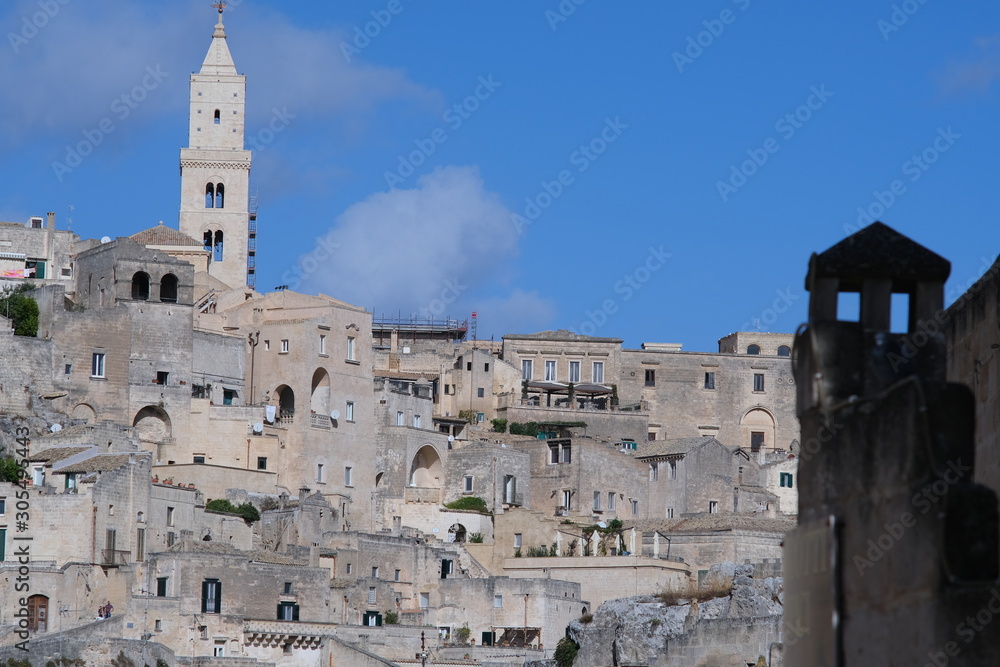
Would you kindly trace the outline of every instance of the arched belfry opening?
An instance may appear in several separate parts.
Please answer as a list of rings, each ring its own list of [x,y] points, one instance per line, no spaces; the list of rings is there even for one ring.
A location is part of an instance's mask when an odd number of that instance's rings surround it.
[[[131,298],[137,300],[148,300],[150,295],[150,275],[140,270],[133,275],[131,286]]]
[[[214,231],[214,242],[212,246],[213,261],[220,262],[224,259],[224,233],[220,230]]]
[[[214,208],[215,194],[215,188],[213,183],[209,183],[206,185],[205,200],[205,208]]]
[[[168,273],[163,276],[160,283],[160,300],[163,302],[173,303],[177,302],[178,294],[178,278],[173,274]]]
[[[214,112],[214,124],[218,125],[219,123],[220,125],[221,119],[220,110],[216,109]]]
[[[224,184],[220,183],[215,186],[215,208],[224,208],[224,202],[225,188]]]

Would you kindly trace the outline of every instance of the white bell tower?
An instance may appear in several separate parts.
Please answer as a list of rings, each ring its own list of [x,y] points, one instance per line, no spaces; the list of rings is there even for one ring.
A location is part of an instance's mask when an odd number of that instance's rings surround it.
[[[204,248],[212,252],[209,273],[234,289],[254,284],[255,216],[249,211],[249,176],[252,154],[244,148],[246,77],[238,74],[227,44],[222,18],[226,2],[216,3],[219,15],[211,45],[199,72],[190,76],[190,107],[188,148],[181,149],[180,160],[181,184],[180,231],[204,243]]]

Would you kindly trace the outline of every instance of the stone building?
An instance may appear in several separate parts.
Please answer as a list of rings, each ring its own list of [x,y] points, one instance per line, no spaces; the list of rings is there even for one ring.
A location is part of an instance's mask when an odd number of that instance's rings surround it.
[[[85,249],[88,243],[81,244],[78,235],[68,230],[56,230],[55,213],[49,212],[44,220],[41,216],[31,216],[26,223],[0,222],[0,286],[24,279],[30,279],[38,282],[47,281],[59,281],[69,285],[73,278],[73,257],[75,253]]]
[[[977,631],[995,603],[1000,543],[997,496],[991,489],[975,483],[974,396],[966,386],[946,382],[945,336],[922,328],[942,311],[950,263],[878,221],[810,259],[806,285],[810,293],[809,324],[796,336],[798,407],[802,428],[798,526],[785,543],[786,665],[908,665],[935,664],[992,665],[1000,661],[1000,634]],[[855,322],[838,320],[838,301],[844,292],[860,292],[860,319]],[[891,332],[891,309],[896,294],[908,294],[907,333]],[[885,628],[906,628],[899,632],[885,632]]]

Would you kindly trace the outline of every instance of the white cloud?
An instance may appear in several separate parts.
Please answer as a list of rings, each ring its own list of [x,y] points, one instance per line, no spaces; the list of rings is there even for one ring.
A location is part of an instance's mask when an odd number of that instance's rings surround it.
[[[202,2],[170,3],[167,8],[152,4],[92,0],[62,4],[52,1],[60,9],[36,29],[31,19],[39,10],[37,2],[18,2],[0,10],[0,109],[0,145],[16,146],[45,133],[76,135],[106,117],[118,120],[110,105],[142,82],[149,66],[169,74],[130,114],[129,124],[153,117],[182,118],[187,105],[188,74],[199,69],[212,37],[215,14]],[[293,25],[286,17],[247,4],[225,14],[229,44],[239,71],[248,75],[248,131],[267,122],[274,108],[284,108],[301,118],[337,114],[338,122],[353,123],[382,101],[398,98],[416,99],[426,104],[441,104],[438,96],[409,81],[404,71],[345,60],[338,44],[348,36],[348,28],[320,30]]]
[[[494,194],[486,190],[476,167],[444,167],[422,177],[414,189],[396,189],[375,194],[345,210],[317,248],[302,256],[296,268],[283,276],[283,281],[306,292],[321,292],[386,313],[402,312],[403,316],[464,318],[475,308],[490,315],[495,327],[510,321],[533,321],[547,316],[553,307],[535,294],[515,291],[506,297],[489,296],[509,282],[509,267],[518,252],[518,237],[510,219],[511,213]],[[300,286],[296,279],[304,273]]]
[[[976,54],[973,58],[961,61],[953,61],[934,73],[940,90],[946,95],[952,95],[969,92],[987,93],[995,81],[1000,80],[1000,34],[975,39]]]

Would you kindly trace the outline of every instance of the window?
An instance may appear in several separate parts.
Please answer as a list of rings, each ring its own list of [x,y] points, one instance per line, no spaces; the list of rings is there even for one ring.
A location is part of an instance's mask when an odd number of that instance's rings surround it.
[[[631,512],[633,516],[639,515],[638,514],[638,500],[631,500]]]
[[[556,360],[545,360],[545,375],[544,379],[547,381],[556,381],[557,377]]]
[[[592,381],[595,383],[604,383],[604,362],[593,362],[592,375]]]
[[[270,342],[269,340],[265,340],[264,343],[264,349],[265,351],[269,351],[270,349]]]
[[[353,570],[353,567],[351,563],[346,564],[346,574],[351,575]]]
[[[368,604],[376,604],[376,587],[369,587],[368,594]]]
[[[654,462],[649,464],[649,477],[650,481],[658,481],[658,463]]]
[[[503,596],[500,594],[494,594],[494,602],[493,604],[494,608],[503,608]]]
[[[601,492],[597,491],[593,491],[593,511],[601,511]]]
[[[718,501],[709,501],[709,513],[718,513]]]
[[[216,187],[215,204],[215,208],[224,208],[224,204],[225,188],[224,184],[220,183]],[[221,237],[222,232],[217,232],[216,235],[217,241],[217,245],[221,246]],[[220,248],[221,253],[221,247]]]
[[[6,512],[6,498],[4,497],[5,498],[0,498],[0,515],[4,515]]]
[[[481,387],[477,389],[477,397],[480,398],[484,398],[485,394],[485,389]]]
[[[379,574],[379,568],[378,566],[374,566],[371,568],[372,572],[372,578],[378,578]]]
[[[206,185],[205,206],[207,208],[214,208],[214,186],[211,182]],[[210,237],[211,232],[207,232],[206,235]],[[211,246],[210,240],[206,245]]]
[[[214,113],[214,124],[220,124],[221,121],[220,116],[220,110],[216,109]]]
[[[355,362],[356,358],[355,337],[351,337],[349,336],[347,340],[347,355],[346,359]]]
[[[167,533],[167,546],[169,547],[174,545],[176,541],[176,533],[171,531]]]
[[[154,631],[158,632],[162,632],[162,620],[160,619],[155,619],[154,624]]]
[[[205,579],[202,584],[202,613],[211,614],[221,614],[221,582],[217,579]]]
[[[484,364],[484,372],[489,372],[489,363],[487,362],[485,363]]]
[[[567,510],[571,510],[571,502],[572,490],[563,490],[562,495],[562,506]]]
[[[299,605],[289,602],[279,602],[277,610],[277,620],[290,621],[299,621]]]
[[[524,359],[526,360],[522,360],[522,380],[532,380],[533,361],[529,359]]]
[[[194,455],[193,458],[193,463],[196,464],[204,464],[205,462],[205,456],[203,455]]]
[[[292,583],[290,582],[284,582],[283,587],[283,594],[286,595],[291,595],[292,593]]]
[[[284,354],[289,352],[289,340],[287,339],[283,339],[282,338],[281,343],[280,353]]]
[[[607,507],[608,511],[615,511],[615,496],[616,496],[615,492],[608,492],[608,500]]]
[[[580,383],[580,361],[569,361],[569,375],[568,382]]]
[[[419,607],[422,609],[427,609],[429,606],[429,593],[425,592],[421,592],[419,595]]]
[[[233,401],[238,395],[235,390],[223,388],[223,405],[233,405]]]
[[[485,413],[481,412],[477,412],[476,417],[476,423],[483,423],[485,420]]]
[[[509,504],[516,504],[516,488],[517,486],[516,477],[512,475],[504,475],[504,503]]]
[[[760,345],[752,344],[748,346],[746,354],[751,355],[760,355],[761,351]]]
[[[522,533],[514,533],[514,548],[517,549],[522,547]]]
[[[644,372],[645,378],[644,382],[645,386],[650,387],[655,386],[655,369],[646,369]]]
[[[68,492],[73,493],[77,488],[77,482],[75,473],[67,473],[65,476],[64,487]]]
[[[403,426],[404,424],[404,412],[402,411],[397,411],[396,416],[396,425],[399,426]]]
[[[345,486],[352,487],[352,478],[353,468],[349,466],[345,468]]]
[[[677,462],[673,460],[668,462],[669,473],[668,478],[671,479],[676,479],[677,471]]]
[[[394,581],[398,583],[401,579],[401,570],[397,569],[395,570],[394,571]]]
[[[69,376],[72,372],[72,364],[65,364],[65,374]]]
[[[326,355],[326,336],[323,334],[319,334],[319,355]]]
[[[267,470],[267,457],[257,457],[257,470]]]
[[[316,481],[320,483],[324,482],[324,464],[317,464]]]
[[[166,526],[174,526],[174,507],[167,507],[167,511]]]
[[[473,480],[474,480],[473,476],[467,475],[464,478],[464,493],[473,493]]]
[[[355,403],[352,401],[346,401],[346,419],[349,423],[354,421],[354,413]]]
[[[792,473],[780,473],[780,487],[791,488],[793,487],[793,477]]]
[[[213,656],[218,657],[223,657],[226,655],[225,650],[225,640],[215,640],[213,648]]]
[[[560,456],[560,449],[558,445],[549,445],[550,454],[549,459],[550,464],[558,464]]]
[[[101,352],[95,352],[92,356],[92,370],[91,375],[92,377],[101,378],[105,378],[105,353]]]
[[[571,463],[572,456],[571,455],[571,445],[567,444],[563,444],[561,451],[561,463]]]
[[[751,452],[759,452],[763,448],[764,444],[764,432],[751,432]]]
[[[754,376],[753,392],[765,392],[764,373],[755,373]]]
[[[671,519],[674,517],[674,511],[672,507],[668,507],[670,508],[666,508],[666,518]]]
[[[782,357],[789,357],[791,353],[791,350],[789,346],[782,345],[778,347],[777,354]]]
[[[137,528],[136,541],[136,561],[140,562],[145,560],[145,528]]]
[[[414,428],[420,428],[421,424],[421,416],[419,415],[414,415],[413,418],[412,424]]]
[[[704,377],[704,389],[715,390],[715,372],[705,372]]]
[[[466,370],[468,371],[472,371],[472,362],[470,361],[468,362],[466,362]]]

